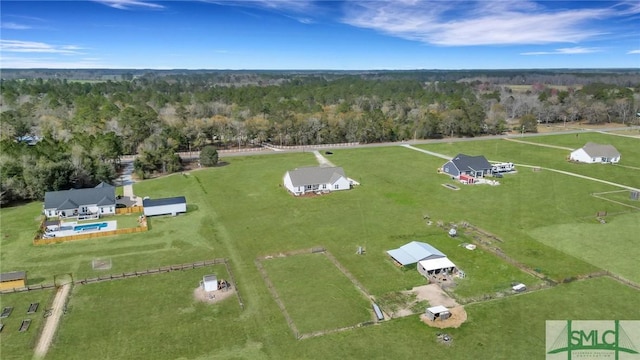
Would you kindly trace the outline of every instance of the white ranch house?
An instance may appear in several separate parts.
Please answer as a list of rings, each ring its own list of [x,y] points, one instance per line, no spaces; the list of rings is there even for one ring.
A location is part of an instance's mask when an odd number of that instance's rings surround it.
[[[621,155],[616,148],[611,145],[605,144],[598,144],[589,142],[579,149],[572,151],[570,155],[570,160],[573,161],[585,163],[619,163]]]
[[[343,190],[347,190],[351,188],[351,182],[346,176],[342,167],[304,167],[289,171],[285,175],[283,181],[287,190],[297,196],[308,193],[323,192],[329,192]]]
[[[48,217],[59,217],[64,218],[68,217],[91,216],[98,216],[115,214],[116,202],[115,187],[105,183],[101,183],[94,188],[75,189],[60,191],[45,192],[44,211],[44,215]]]

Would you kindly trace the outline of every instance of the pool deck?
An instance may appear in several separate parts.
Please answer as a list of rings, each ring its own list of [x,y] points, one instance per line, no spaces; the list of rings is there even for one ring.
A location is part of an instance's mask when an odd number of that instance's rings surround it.
[[[93,224],[106,223],[107,226],[98,230],[88,230],[82,231],[66,230],[62,230],[50,232],[46,233],[48,234],[55,235],[55,237],[63,237],[81,234],[97,232],[104,231],[117,230],[117,221],[96,221],[92,223],[87,223],[77,224],[77,222],[64,222],[60,224],[60,227],[72,227],[80,225],[89,225]]]

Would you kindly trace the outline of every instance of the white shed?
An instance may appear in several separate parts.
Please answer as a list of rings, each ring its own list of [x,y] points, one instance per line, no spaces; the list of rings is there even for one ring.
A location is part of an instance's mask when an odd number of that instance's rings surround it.
[[[186,200],[184,196],[169,198],[153,199],[143,199],[144,216],[162,215],[166,215],[170,214],[175,216],[179,213],[186,213]]]
[[[209,274],[211,275],[206,275],[203,277],[202,284],[202,288],[203,286],[205,292],[209,292],[218,290],[218,283],[217,276],[213,274]]]
[[[429,320],[433,321],[439,318],[440,320],[444,320],[448,319],[451,315],[450,311],[444,306],[440,305],[432,307],[426,309],[426,315]]]

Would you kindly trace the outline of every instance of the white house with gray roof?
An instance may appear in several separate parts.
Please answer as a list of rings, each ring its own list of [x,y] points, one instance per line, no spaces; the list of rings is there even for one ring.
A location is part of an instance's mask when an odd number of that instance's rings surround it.
[[[611,145],[605,144],[598,144],[589,142],[581,148],[573,151],[570,155],[570,160],[573,161],[585,163],[619,163],[621,155],[616,148]]]
[[[346,176],[342,167],[304,167],[293,170],[287,172],[284,177],[284,186],[292,193],[297,196],[307,193],[324,192],[328,192],[342,190],[347,190],[351,188],[351,182]]]
[[[45,192],[44,211],[44,215],[48,217],[74,217],[82,215],[106,215],[115,214],[116,202],[115,187],[105,183],[101,183],[94,188],[75,189],[60,191]]]

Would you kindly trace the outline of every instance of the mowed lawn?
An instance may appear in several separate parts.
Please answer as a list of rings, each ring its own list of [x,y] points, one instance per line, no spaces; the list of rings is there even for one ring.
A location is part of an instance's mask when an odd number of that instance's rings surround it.
[[[634,282],[640,283],[640,268],[639,264],[640,254],[640,247],[637,242],[640,237],[640,212],[636,212],[607,218],[608,222],[604,224],[596,223],[582,225],[578,227],[571,224],[562,224],[538,228],[531,231],[531,235],[540,241],[569,254],[575,254],[586,261]]]
[[[185,179],[178,174],[160,180],[173,191],[166,192],[167,196],[185,195],[189,203],[189,212],[176,217],[162,216],[148,219],[149,231],[145,232],[69,242],[57,244],[34,246],[32,240],[39,224],[42,203],[35,202],[19,206],[4,208],[0,211],[1,235],[0,269],[4,272],[28,270],[28,284],[52,283],[55,274],[72,273],[77,280],[106,274],[105,270],[92,270],[92,259],[111,259],[112,265],[111,273],[120,273],[204,260],[223,256],[215,248],[215,241],[210,241],[215,235],[206,211],[198,211],[198,203],[203,194],[193,180]],[[127,227],[135,226],[139,214],[104,217],[105,220],[117,220]]]
[[[562,264],[549,264],[555,255],[551,252],[537,253],[534,248],[527,252],[523,246],[514,247],[513,237],[529,244],[544,244],[562,251],[566,255],[558,255],[562,263],[573,257],[584,260],[598,267],[605,265],[606,261],[594,261],[594,256],[584,256],[581,250],[589,251],[578,244],[588,243],[596,244],[604,239],[617,239],[598,249],[601,259],[617,259],[621,265],[605,267],[615,273],[634,262],[634,257],[627,253],[628,242],[624,239],[640,232],[640,222],[620,222],[621,227],[610,226],[597,228],[597,232],[585,231],[597,224],[596,217],[597,212],[607,212],[607,221],[614,222],[619,215],[637,213],[636,209],[626,206],[630,201],[618,203],[596,198],[591,194],[621,190],[617,187],[545,170],[537,172],[520,166],[516,174],[507,174],[496,189],[504,190],[503,197],[495,197],[495,203],[485,208],[487,217],[471,212],[464,213],[471,218],[485,218],[471,221],[473,223],[490,224],[487,229],[505,240],[500,246],[506,252],[536,268],[540,269],[558,280],[574,276],[568,272],[553,274],[559,269],[565,268]],[[552,168],[556,165],[548,165],[545,161],[549,159],[557,149],[547,148],[501,140],[425,145],[421,147],[432,151],[455,155],[460,152],[472,155],[484,154],[489,158],[519,163],[538,164]],[[561,161],[556,166],[568,172],[579,168],[583,175],[596,177],[613,182],[619,181],[614,172],[603,174],[603,169],[623,170],[622,168],[596,164],[592,165],[574,164]],[[551,232],[534,232],[538,229],[562,229],[561,234],[568,234],[562,244],[575,244],[569,248],[556,246],[558,236],[550,236]],[[619,139],[624,143],[637,140],[607,135],[616,147]],[[481,192],[480,187],[461,187],[466,193]],[[626,173],[627,185],[635,185],[638,179]],[[551,255],[548,262],[535,259],[538,255]],[[574,234],[580,234],[584,238],[577,242]],[[621,276],[634,276],[626,270]],[[575,270],[576,266],[572,263],[569,267]],[[559,135],[544,137],[551,138]]]
[[[435,172],[445,161],[401,146],[381,148],[338,149],[328,158],[362,184],[354,189],[317,197],[299,198],[289,195],[280,183],[286,170],[318,164],[312,153],[298,153],[226,158],[226,165],[135,183],[134,190],[138,196],[164,197],[185,195],[188,205],[188,214],[149,218],[150,232],[39,247],[31,245],[42,203],[1,209],[1,271],[28,270],[30,283],[49,282],[56,273],[73,272],[75,279],[222,257],[228,258],[246,307],[241,311],[236,300],[226,300],[220,311],[193,301],[192,292],[204,273],[188,271],[75,287],[70,300],[70,312],[64,317],[50,357],[55,359],[116,358],[288,359],[403,358],[418,356],[453,359],[511,359],[520,354],[544,354],[544,319],[583,318],[638,318],[637,291],[606,278],[562,284],[550,289],[468,306],[469,321],[454,331],[454,345],[446,348],[435,341],[436,329],[429,328],[413,317],[297,341],[253,262],[260,256],[318,246],[326,247],[375,297],[427,283],[416,271],[397,268],[385,252],[414,240],[432,243],[471,275],[454,291],[467,298],[500,291],[516,280],[533,286],[539,281],[512,267],[499,258],[480,249],[468,251],[434,224],[467,221],[497,235],[503,241],[492,244],[509,256],[557,280],[597,272],[601,266],[575,252],[570,253],[538,238],[535,229],[565,225],[579,227],[595,223],[596,211],[608,211],[611,221],[632,212],[628,207],[592,197],[591,193],[618,190],[614,187],[547,171],[535,172],[525,169],[501,179],[501,186],[473,186],[454,191],[441,186],[452,180]],[[515,157],[545,166],[547,148],[499,140],[427,145],[423,148],[448,154],[486,152],[488,158],[508,161]],[[91,270],[92,258],[112,258],[114,268],[108,272]],[[287,274],[288,264],[267,271],[282,271],[280,283],[301,281],[299,274]],[[354,292],[353,286],[336,268],[339,291]],[[317,291],[328,294],[334,290],[325,282],[319,282]],[[362,312],[369,317],[369,304],[363,299]],[[310,319],[309,330],[325,327]],[[366,249],[366,255],[355,254],[359,245]],[[632,233],[634,222],[621,224]],[[427,226],[425,215],[435,223]],[[531,152],[531,148],[545,150],[541,153]]]
[[[372,320],[371,303],[339,269],[323,254],[303,254],[269,259],[262,262],[268,276],[276,289],[277,293],[298,330],[300,335],[321,331],[330,331]]]
[[[0,319],[0,323],[5,325],[0,333],[0,357],[4,359],[32,359],[35,346],[44,323],[43,313],[49,308],[56,290],[33,290],[35,291],[24,292],[7,295],[0,295],[0,309],[7,307],[13,307],[13,311],[9,317]],[[31,323],[29,329],[25,332],[19,332],[23,320],[30,319]],[[32,314],[27,314],[29,308],[32,303],[39,303],[37,311]]]
[[[233,338],[232,333],[240,334],[245,323],[237,320],[241,312],[236,296],[230,296],[213,305],[195,300],[194,292],[205,274],[217,274],[219,278],[229,279],[224,264],[206,267],[87,285],[78,285],[73,288],[68,304],[68,313],[63,317],[54,343],[46,359],[132,359],[136,358],[161,359],[194,358],[219,351],[244,341]]]

